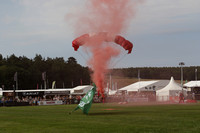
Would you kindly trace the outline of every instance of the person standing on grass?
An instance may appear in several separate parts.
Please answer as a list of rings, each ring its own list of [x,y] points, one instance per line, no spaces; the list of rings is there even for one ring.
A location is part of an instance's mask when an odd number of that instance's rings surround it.
[[[182,92],[180,92],[179,99],[179,103],[184,103],[184,96]]]
[[[192,100],[195,100],[195,93],[193,91],[192,96]]]

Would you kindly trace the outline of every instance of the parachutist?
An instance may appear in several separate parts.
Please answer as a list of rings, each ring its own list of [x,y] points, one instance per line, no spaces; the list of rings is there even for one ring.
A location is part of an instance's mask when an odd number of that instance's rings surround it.
[[[77,51],[79,47],[83,45],[89,41],[90,39],[91,38],[95,36],[102,38],[103,38],[104,42],[115,42],[115,43],[120,45],[121,46],[126,50],[128,50],[128,54],[130,54],[132,50],[133,46],[133,44],[129,41],[127,40],[123,37],[119,35],[113,36],[106,32],[100,32],[96,34],[85,34],[79,37],[74,40],[73,39],[72,46],[73,46],[75,51]]]

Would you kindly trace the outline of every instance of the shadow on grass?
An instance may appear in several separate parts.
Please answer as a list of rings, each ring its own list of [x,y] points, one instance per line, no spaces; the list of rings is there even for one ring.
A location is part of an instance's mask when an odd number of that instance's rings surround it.
[[[112,111],[114,112],[102,112],[90,113],[87,115],[92,116],[106,115],[124,115],[131,114],[131,112],[126,111],[120,112],[116,112]]]

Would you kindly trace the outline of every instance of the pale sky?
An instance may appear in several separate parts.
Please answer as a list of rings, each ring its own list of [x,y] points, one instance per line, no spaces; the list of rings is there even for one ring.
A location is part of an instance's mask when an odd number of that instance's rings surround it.
[[[122,61],[119,56],[114,62],[114,63],[120,60],[115,67],[149,67],[178,66],[179,62],[185,62],[186,66],[200,66],[199,54],[200,46],[200,0],[147,0],[142,4],[140,4],[137,8],[136,16],[131,20],[131,24],[128,29],[123,35],[125,38],[133,42],[134,46],[132,54],[125,56]],[[80,54],[81,52],[87,59],[87,55],[80,49],[79,53],[74,51],[70,43],[76,38],[73,27],[66,15],[78,10],[86,0],[0,0],[0,53],[5,57],[8,55],[14,54],[17,56],[25,56],[29,58],[34,58],[36,54],[40,54],[44,57],[63,57],[66,59],[71,56],[75,57],[81,65],[86,66],[86,62]]]

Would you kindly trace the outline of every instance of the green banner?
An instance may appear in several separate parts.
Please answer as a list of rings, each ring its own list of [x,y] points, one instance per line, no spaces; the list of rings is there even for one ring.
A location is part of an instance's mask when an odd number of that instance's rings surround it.
[[[88,114],[89,111],[92,104],[93,98],[95,94],[96,90],[96,86],[94,84],[94,87],[89,90],[86,94],[80,101],[80,102],[76,108],[73,110],[75,111],[80,108],[83,112],[84,114]]]

